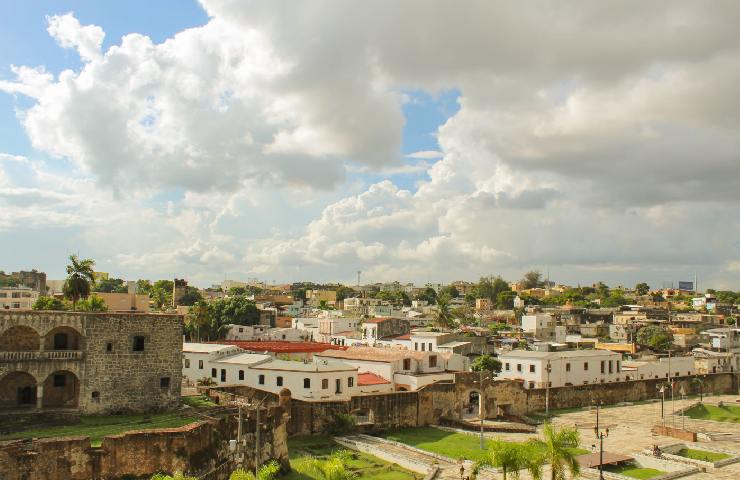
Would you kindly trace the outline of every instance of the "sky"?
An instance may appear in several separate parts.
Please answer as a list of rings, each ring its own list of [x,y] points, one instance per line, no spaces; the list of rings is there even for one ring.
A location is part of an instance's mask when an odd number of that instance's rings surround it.
[[[644,280],[656,288],[698,275],[699,286],[740,290],[740,30],[740,3],[729,2],[661,1],[549,2],[343,1],[167,0],[108,2],[50,0],[0,5],[0,270],[38,269],[60,279],[70,252],[94,259],[98,269],[126,279],[179,277],[203,287],[227,278],[287,282],[303,280],[353,282],[361,269],[363,282],[447,282],[495,274],[514,281],[533,268],[548,273],[552,281],[585,285],[599,281],[627,287]]]

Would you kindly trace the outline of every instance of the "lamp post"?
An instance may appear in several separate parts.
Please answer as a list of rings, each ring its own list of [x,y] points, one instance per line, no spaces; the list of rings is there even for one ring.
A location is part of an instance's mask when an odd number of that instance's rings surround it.
[[[547,360],[546,367],[546,396],[545,400],[546,404],[546,419],[549,420],[549,393],[550,381],[551,365],[550,360]]]
[[[608,437],[609,433],[609,428],[607,427],[603,432],[599,430],[598,426],[594,428],[595,435],[599,442],[599,480],[604,480],[603,471],[603,440]],[[598,406],[597,411],[598,413]]]
[[[483,368],[481,368],[479,378],[480,393],[479,396],[479,409],[480,431],[480,449],[483,450],[484,448],[484,406],[483,399],[484,395],[483,376]]]
[[[665,427],[664,409],[665,393],[665,385],[661,385],[663,386],[660,386],[659,391],[661,394],[661,418],[663,426]]]

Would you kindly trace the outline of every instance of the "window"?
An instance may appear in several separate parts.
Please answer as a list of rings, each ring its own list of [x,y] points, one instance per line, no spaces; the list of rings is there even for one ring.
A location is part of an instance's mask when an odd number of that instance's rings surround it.
[[[421,347],[421,351],[425,351],[425,345],[422,341]]]
[[[186,368],[190,368],[190,359],[185,359],[184,363],[185,367]]]
[[[199,360],[198,367],[199,369],[203,369],[204,367],[203,360]]]
[[[12,304],[12,308],[17,309],[19,309],[21,305],[20,302],[15,302]]]
[[[56,333],[53,338],[54,350],[66,350],[69,348],[68,341],[68,335],[65,333]]]
[[[170,387],[170,377],[161,377],[160,380],[160,388],[164,389]]]
[[[216,378],[217,376],[217,370],[216,368],[212,368],[211,371],[211,376],[212,378]]]
[[[403,359],[403,370],[411,370],[411,359],[405,358],[407,359]]]
[[[240,380],[244,380],[244,370],[239,370],[238,379]]]
[[[505,363],[505,369],[506,371],[510,371],[510,363],[506,362],[508,363]]]
[[[240,327],[238,330],[239,333],[243,333],[243,328]]]
[[[417,351],[418,351],[418,342],[414,342],[414,350]]]
[[[570,363],[566,363],[566,372],[570,372],[570,367],[571,367]]]
[[[220,374],[220,378],[221,382],[225,382],[226,380],[226,371],[225,369],[221,369]]]
[[[133,345],[132,350],[135,351],[144,351],[145,347],[145,337],[143,336],[134,336],[133,339]]]
[[[342,384],[341,379],[336,379],[335,382],[336,387],[335,392],[335,394],[339,394],[342,393]]]
[[[276,385],[279,386],[283,386],[283,378],[282,376],[278,376],[276,379]]]
[[[106,352],[112,352],[113,350],[113,344],[112,342],[108,342],[106,345]]]
[[[91,395],[92,402],[99,403],[100,399],[100,392],[98,391],[93,391]]]
[[[428,350],[431,351],[433,350],[432,345],[432,344],[430,341],[428,344]]]
[[[284,340],[286,339],[286,335],[284,333],[282,336],[283,341]]]
[[[328,389],[328,379],[322,379],[322,389]]]
[[[21,293],[19,292],[12,292],[12,298],[21,298]]]
[[[354,386],[354,379],[353,377],[349,377],[348,380],[348,387],[350,387],[350,388]]]
[[[258,376],[258,384],[263,385],[265,384],[265,376],[266,375],[262,374]]]
[[[588,371],[589,367],[588,362],[584,362],[583,367],[584,371]]]
[[[529,366],[529,372],[531,373],[535,373],[535,366],[536,365],[532,364],[530,365]]]
[[[522,366],[521,364],[517,364],[517,372],[522,372]]]
[[[433,368],[437,366],[437,356],[435,355],[433,355],[429,357],[429,364],[430,368]]]
[[[618,359],[616,362],[616,370],[618,373],[621,372],[621,363]]]
[[[56,387],[65,387],[66,385],[66,376],[63,374],[55,374],[53,378],[53,386]]]
[[[600,363],[600,369],[602,374],[605,373],[605,361],[602,360]]]
[[[610,374],[613,373],[613,361],[611,360],[609,360],[608,365],[608,369]]]
[[[310,378],[304,378],[303,381],[303,387],[307,389],[310,389],[311,381],[310,383]]]

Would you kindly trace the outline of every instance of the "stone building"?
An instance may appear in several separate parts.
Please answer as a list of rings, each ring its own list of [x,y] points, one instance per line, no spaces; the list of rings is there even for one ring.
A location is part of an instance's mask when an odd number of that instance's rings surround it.
[[[60,409],[85,413],[99,413],[166,409],[179,405],[182,371],[181,357],[183,317],[176,315],[128,313],[95,313],[48,311],[0,311],[0,412],[36,412]]]

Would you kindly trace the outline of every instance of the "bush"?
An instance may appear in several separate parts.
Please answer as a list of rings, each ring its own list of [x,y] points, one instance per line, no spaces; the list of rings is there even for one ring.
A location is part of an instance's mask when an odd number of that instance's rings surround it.
[[[355,419],[352,415],[340,413],[334,413],[331,423],[329,423],[328,428],[328,432],[333,435],[341,435],[345,434],[350,433],[354,430],[355,426]]]

